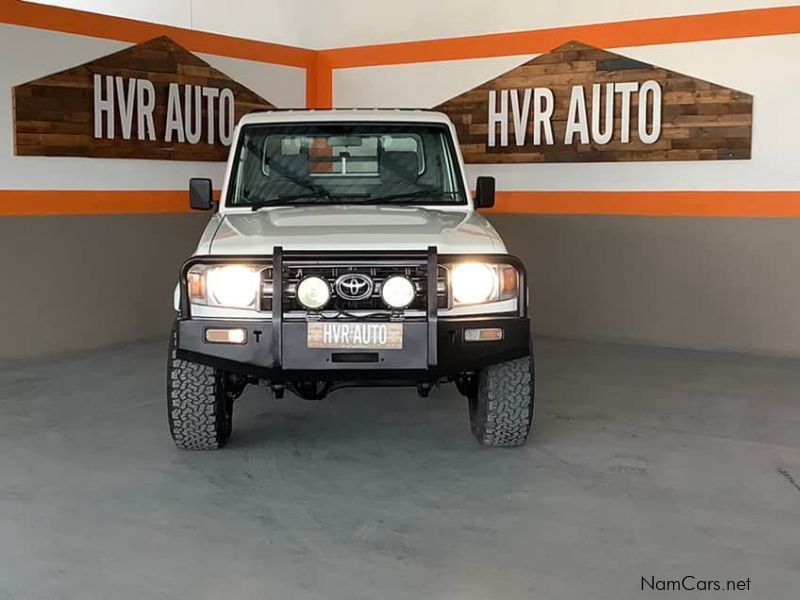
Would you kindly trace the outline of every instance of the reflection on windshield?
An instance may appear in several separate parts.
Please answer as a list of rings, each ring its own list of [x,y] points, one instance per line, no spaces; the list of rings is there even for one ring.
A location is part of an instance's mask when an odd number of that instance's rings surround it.
[[[328,124],[311,125],[250,125],[242,133],[228,204],[256,209],[263,207],[302,204],[464,204],[466,200],[448,130],[440,125]]]

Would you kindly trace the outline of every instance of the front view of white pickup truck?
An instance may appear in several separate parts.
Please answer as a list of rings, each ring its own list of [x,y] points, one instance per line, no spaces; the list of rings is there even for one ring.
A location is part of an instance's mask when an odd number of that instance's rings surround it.
[[[494,204],[494,179],[478,178],[476,196],[471,198],[454,129],[447,116],[429,111],[362,110],[356,111],[279,111],[249,115],[237,126],[220,203],[213,202],[209,179],[190,181],[191,207],[215,211],[193,257],[183,264],[176,293],[176,319],[171,338],[167,391],[170,430],[177,446],[186,449],[220,449],[231,434],[234,402],[248,384],[267,383],[277,397],[287,389],[305,399],[320,399],[336,389],[357,386],[411,386],[426,396],[433,386],[452,381],[468,400],[471,430],[480,443],[491,446],[522,445],[533,425],[534,375],[525,267],[507,252],[498,234],[475,209]]]

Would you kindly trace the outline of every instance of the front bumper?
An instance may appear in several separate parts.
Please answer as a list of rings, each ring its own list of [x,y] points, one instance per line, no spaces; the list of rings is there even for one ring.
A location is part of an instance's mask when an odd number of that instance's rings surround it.
[[[526,273],[523,264],[514,257],[497,255],[439,256],[433,246],[422,252],[341,252],[320,254],[300,251],[286,252],[280,247],[275,247],[271,256],[194,257],[184,264],[181,275],[181,312],[178,324],[177,357],[208,365],[223,370],[273,382],[321,380],[328,381],[378,380],[433,381],[528,355],[530,351],[530,324],[527,311]],[[302,264],[313,270],[315,265],[334,260],[350,264],[360,261],[372,264],[395,260],[424,267],[427,279],[424,317],[403,318],[403,349],[362,351],[309,348],[307,342],[308,321],[289,317],[283,312],[283,301],[276,302],[270,319],[247,320],[192,318],[186,287],[186,274],[194,263],[263,263],[271,265],[273,273],[273,297],[283,299],[285,266],[289,264]],[[518,311],[512,314],[445,318],[438,315],[437,268],[440,258],[444,262],[485,259],[514,265],[518,271]],[[246,329],[245,344],[208,343],[205,330],[234,327]],[[465,341],[464,330],[471,328],[501,328],[504,336],[498,341]]]
[[[528,355],[530,351],[530,323],[528,317],[514,316],[448,319],[437,319],[434,343],[429,343],[427,321],[404,321],[404,342],[402,350],[339,350],[307,348],[307,322],[283,322],[281,336],[274,336],[273,321],[183,320],[178,321],[177,357],[224,370],[274,382],[313,380],[327,381],[362,380],[398,380],[433,381]],[[240,327],[247,331],[246,344],[221,344],[205,342],[205,329]],[[498,341],[465,342],[464,329],[498,327],[503,329],[503,339]]]

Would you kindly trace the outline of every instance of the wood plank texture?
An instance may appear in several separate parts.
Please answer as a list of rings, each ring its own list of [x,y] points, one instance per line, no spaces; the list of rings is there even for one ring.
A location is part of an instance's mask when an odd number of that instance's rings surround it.
[[[753,97],[749,94],[609,52],[578,42],[570,42],[555,49],[434,107],[450,116],[457,128],[465,160],[469,163],[490,163],[642,161],[750,159],[751,150]],[[577,134],[572,144],[564,144],[572,86],[584,86],[587,114],[591,125],[593,83],[602,85],[601,127],[604,123],[605,83],[641,82],[649,80],[658,81],[662,92],[662,130],[656,143],[644,144],[637,135],[638,94],[632,95],[630,111],[631,130],[630,143],[620,143],[621,94],[615,94],[614,126],[615,136],[610,144],[580,144]],[[509,142],[507,146],[488,146],[489,94],[494,89],[499,102],[500,90],[523,90],[530,88],[549,88],[554,94],[554,110],[551,121],[554,135],[554,145],[532,145],[530,117],[524,143],[521,147],[515,143],[513,116],[510,100],[508,110]],[[496,125],[496,134],[499,140],[500,127]],[[522,105],[523,93],[518,93]]]
[[[178,142],[175,135],[170,143],[165,141],[168,88],[171,83],[179,84],[181,92],[180,109],[184,108],[183,95],[184,85],[230,88],[234,95],[234,121],[254,110],[275,108],[272,104],[164,36],[125,49],[82,65],[17,86],[13,90],[15,153],[21,156],[73,156],[107,158],[163,159],[187,161],[225,161],[229,147],[219,142],[219,135],[214,136],[215,144],[207,141],[207,103],[202,102],[202,135],[199,143]],[[155,140],[138,140],[136,119],[134,114],[132,139],[122,139],[122,126],[118,111],[115,117],[116,139],[94,138],[94,107],[93,84],[95,74],[125,77],[126,89],[130,78],[146,79],[154,84],[156,104],[154,110]]]

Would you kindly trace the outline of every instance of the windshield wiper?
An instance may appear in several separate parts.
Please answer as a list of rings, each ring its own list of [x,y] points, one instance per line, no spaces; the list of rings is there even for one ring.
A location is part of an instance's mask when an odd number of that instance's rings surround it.
[[[422,198],[428,199],[452,197],[461,193],[454,191],[449,192],[441,191],[419,190],[414,192],[392,194],[390,195],[371,197],[361,203],[364,204],[377,204],[381,203],[396,204],[402,204],[423,203],[425,202],[416,202]]]
[[[327,193],[323,195],[302,194],[290,195],[281,195],[277,197],[263,200],[259,200],[246,203],[254,212],[261,208],[273,206],[289,206],[315,204],[323,205],[340,204],[348,203],[346,199],[368,197],[368,195],[355,195],[351,194],[343,195],[332,195]]]

